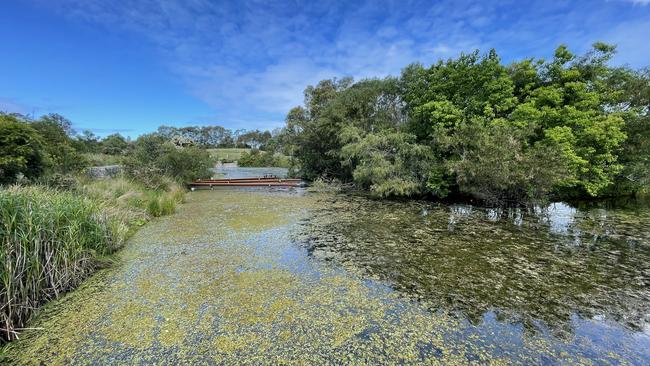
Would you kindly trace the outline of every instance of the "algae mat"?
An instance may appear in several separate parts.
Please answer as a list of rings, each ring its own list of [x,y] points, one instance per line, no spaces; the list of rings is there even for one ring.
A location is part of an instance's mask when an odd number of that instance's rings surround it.
[[[215,190],[193,192],[175,215],[155,221],[141,229],[124,248],[116,265],[97,274],[77,290],[55,303],[50,304],[32,324],[35,329],[26,332],[5,351],[9,362],[20,365],[93,365],[116,364],[142,365],[301,364],[508,364],[569,363],[588,364],[592,362],[618,364],[639,361],[603,347],[584,345],[588,337],[560,340],[523,333],[518,327],[477,326],[444,311],[431,311],[416,302],[406,299],[379,281],[372,281],[327,262],[310,257],[305,246],[300,245],[296,232],[305,228],[299,222],[325,201],[320,196],[300,191]]]

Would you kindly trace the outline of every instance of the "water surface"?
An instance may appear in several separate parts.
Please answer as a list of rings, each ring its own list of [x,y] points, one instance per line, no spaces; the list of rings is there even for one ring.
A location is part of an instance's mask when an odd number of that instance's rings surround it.
[[[193,192],[175,215],[155,220],[141,229],[123,249],[115,266],[102,271],[62,300],[49,305],[7,352],[10,362],[17,365],[192,364],[220,365],[339,364],[646,364],[650,347],[648,331],[648,256],[647,209],[574,208],[557,205],[555,214],[477,209],[469,206],[441,206],[418,202],[377,202],[358,197],[311,193],[299,188],[278,190],[218,188]]]
[[[619,352],[631,363],[648,364],[650,357],[650,204],[637,200],[577,204],[555,203],[548,206],[528,209],[492,209],[461,205],[446,205],[414,201],[377,201],[357,196],[338,195],[325,198],[304,223],[306,235],[303,240],[311,255],[342,266],[350,272],[388,284],[406,297],[415,299],[432,311],[452,313],[486,333],[505,328],[523,338],[543,338],[553,347],[578,354],[597,363],[605,362],[597,356],[597,349]]]
[[[284,168],[274,167],[235,167],[220,166],[212,170],[219,176],[226,178],[240,178],[261,177],[267,174],[271,174],[275,175],[279,178],[285,178],[287,174],[288,169]]]

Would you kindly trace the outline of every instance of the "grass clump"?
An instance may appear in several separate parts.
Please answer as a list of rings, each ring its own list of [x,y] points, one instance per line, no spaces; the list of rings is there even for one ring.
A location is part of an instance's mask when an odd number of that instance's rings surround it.
[[[65,190],[42,186],[12,186],[0,189],[0,305],[0,343],[16,339],[32,313],[41,305],[76,287],[93,272],[134,232],[152,218],[172,214],[178,204],[184,201],[185,189],[173,180],[164,178],[164,188],[153,190],[138,182],[122,177],[112,179],[92,180],[80,177],[72,190]]]
[[[114,179],[96,180],[87,181],[81,184],[81,190],[83,193],[93,197],[103,202],[108,206],[113,206],[125,209],[131,212],[132,219],[143,221],[147,221],[149,217],[157,217],[167,215],[174,213],[177,204],[184,202],[185,189],[179,185],[176,181],[165,177],[160,178],[161,182],[158,189],[149,188],[145,184],[123,177],[119,177]]]
[[[7,340],[15,339],[29,317],[39,305],[75,287],[85,278],[95,270],[101,258],[115,251],[123,242],[127,234],[123,223],[114,211],[103,209],[101,203],[96,200],[67,192],[62,192],[40,186],[26,187],[13,186],[0,191],[0,305],[0,338]]]

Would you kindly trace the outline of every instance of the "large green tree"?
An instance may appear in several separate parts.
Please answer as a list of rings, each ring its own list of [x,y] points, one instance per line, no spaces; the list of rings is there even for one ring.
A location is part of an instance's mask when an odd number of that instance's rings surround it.
[[[286,119],[287,125],[277,139],[298,162],[302,176],[311,179],[322,175],[352,182],[381,196],[406,196],[423,193],[443,197],[450,195],[468,195],[485,200],[517,202],[555,197],[594,197],[635,192],[646,188],[649,180],[649,72],[608,65],[616,49],[604,43],[595,43],[592,50],[578,57],[563,46],[558,47],[550,61],[530,59],[505,65],[494,50],[482,55],[478,51],[434,64],[429,67],[414,63],[404,69],[399,79],[363,80],[359,82],[326,80],[305,89],[305,106],[292,109]]]

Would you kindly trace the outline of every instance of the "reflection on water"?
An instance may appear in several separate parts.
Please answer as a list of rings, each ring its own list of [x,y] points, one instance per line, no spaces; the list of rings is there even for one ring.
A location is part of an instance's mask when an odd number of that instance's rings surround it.
[[[138,231],[120,253],[116,264],[94,276],[78,289],[46,307],[19,340],[11,343],[5,354],[16,365],[238,365],[339,365],[343,364],[392,365],[550,365],[561,364],[646,365],[650,355],[648,311],[648,235],[642,225],[649,221],[646,207],[576,207],[568,219],[555,219],[557,207],[531,210],[487,210],[464,205],[444,206],[418,202],[376,202],[360,198],[307,193],[302,189],[220,189],[193,192],[175,214],[155,220]],[[298,246],[306,237],[311,239],[309,248]],[[5,360],[0,349],[0,365]]]
[[[484,323],[490,316],[501,322],[523,326],[527,332],[538,333],[547,331],[560,338],[567,338],[580,333],[616,336],[616,332],[639,334],[643,347],[650,348],[650,335],[647,330],[650,319],[650,207],[647,202],[606,203],[574,205],[555,203],[545,207],[502,209],[477,208],[470,205],[446,205],[423,202],[374,201],[365,198],[340,195],[323,198],[322,208],[314,212],[304,225],[306,246],[313,256],[338,262],[350,271],[386,282],[404,295],[417,299],[431,308],[459,314],[473,324]]]

